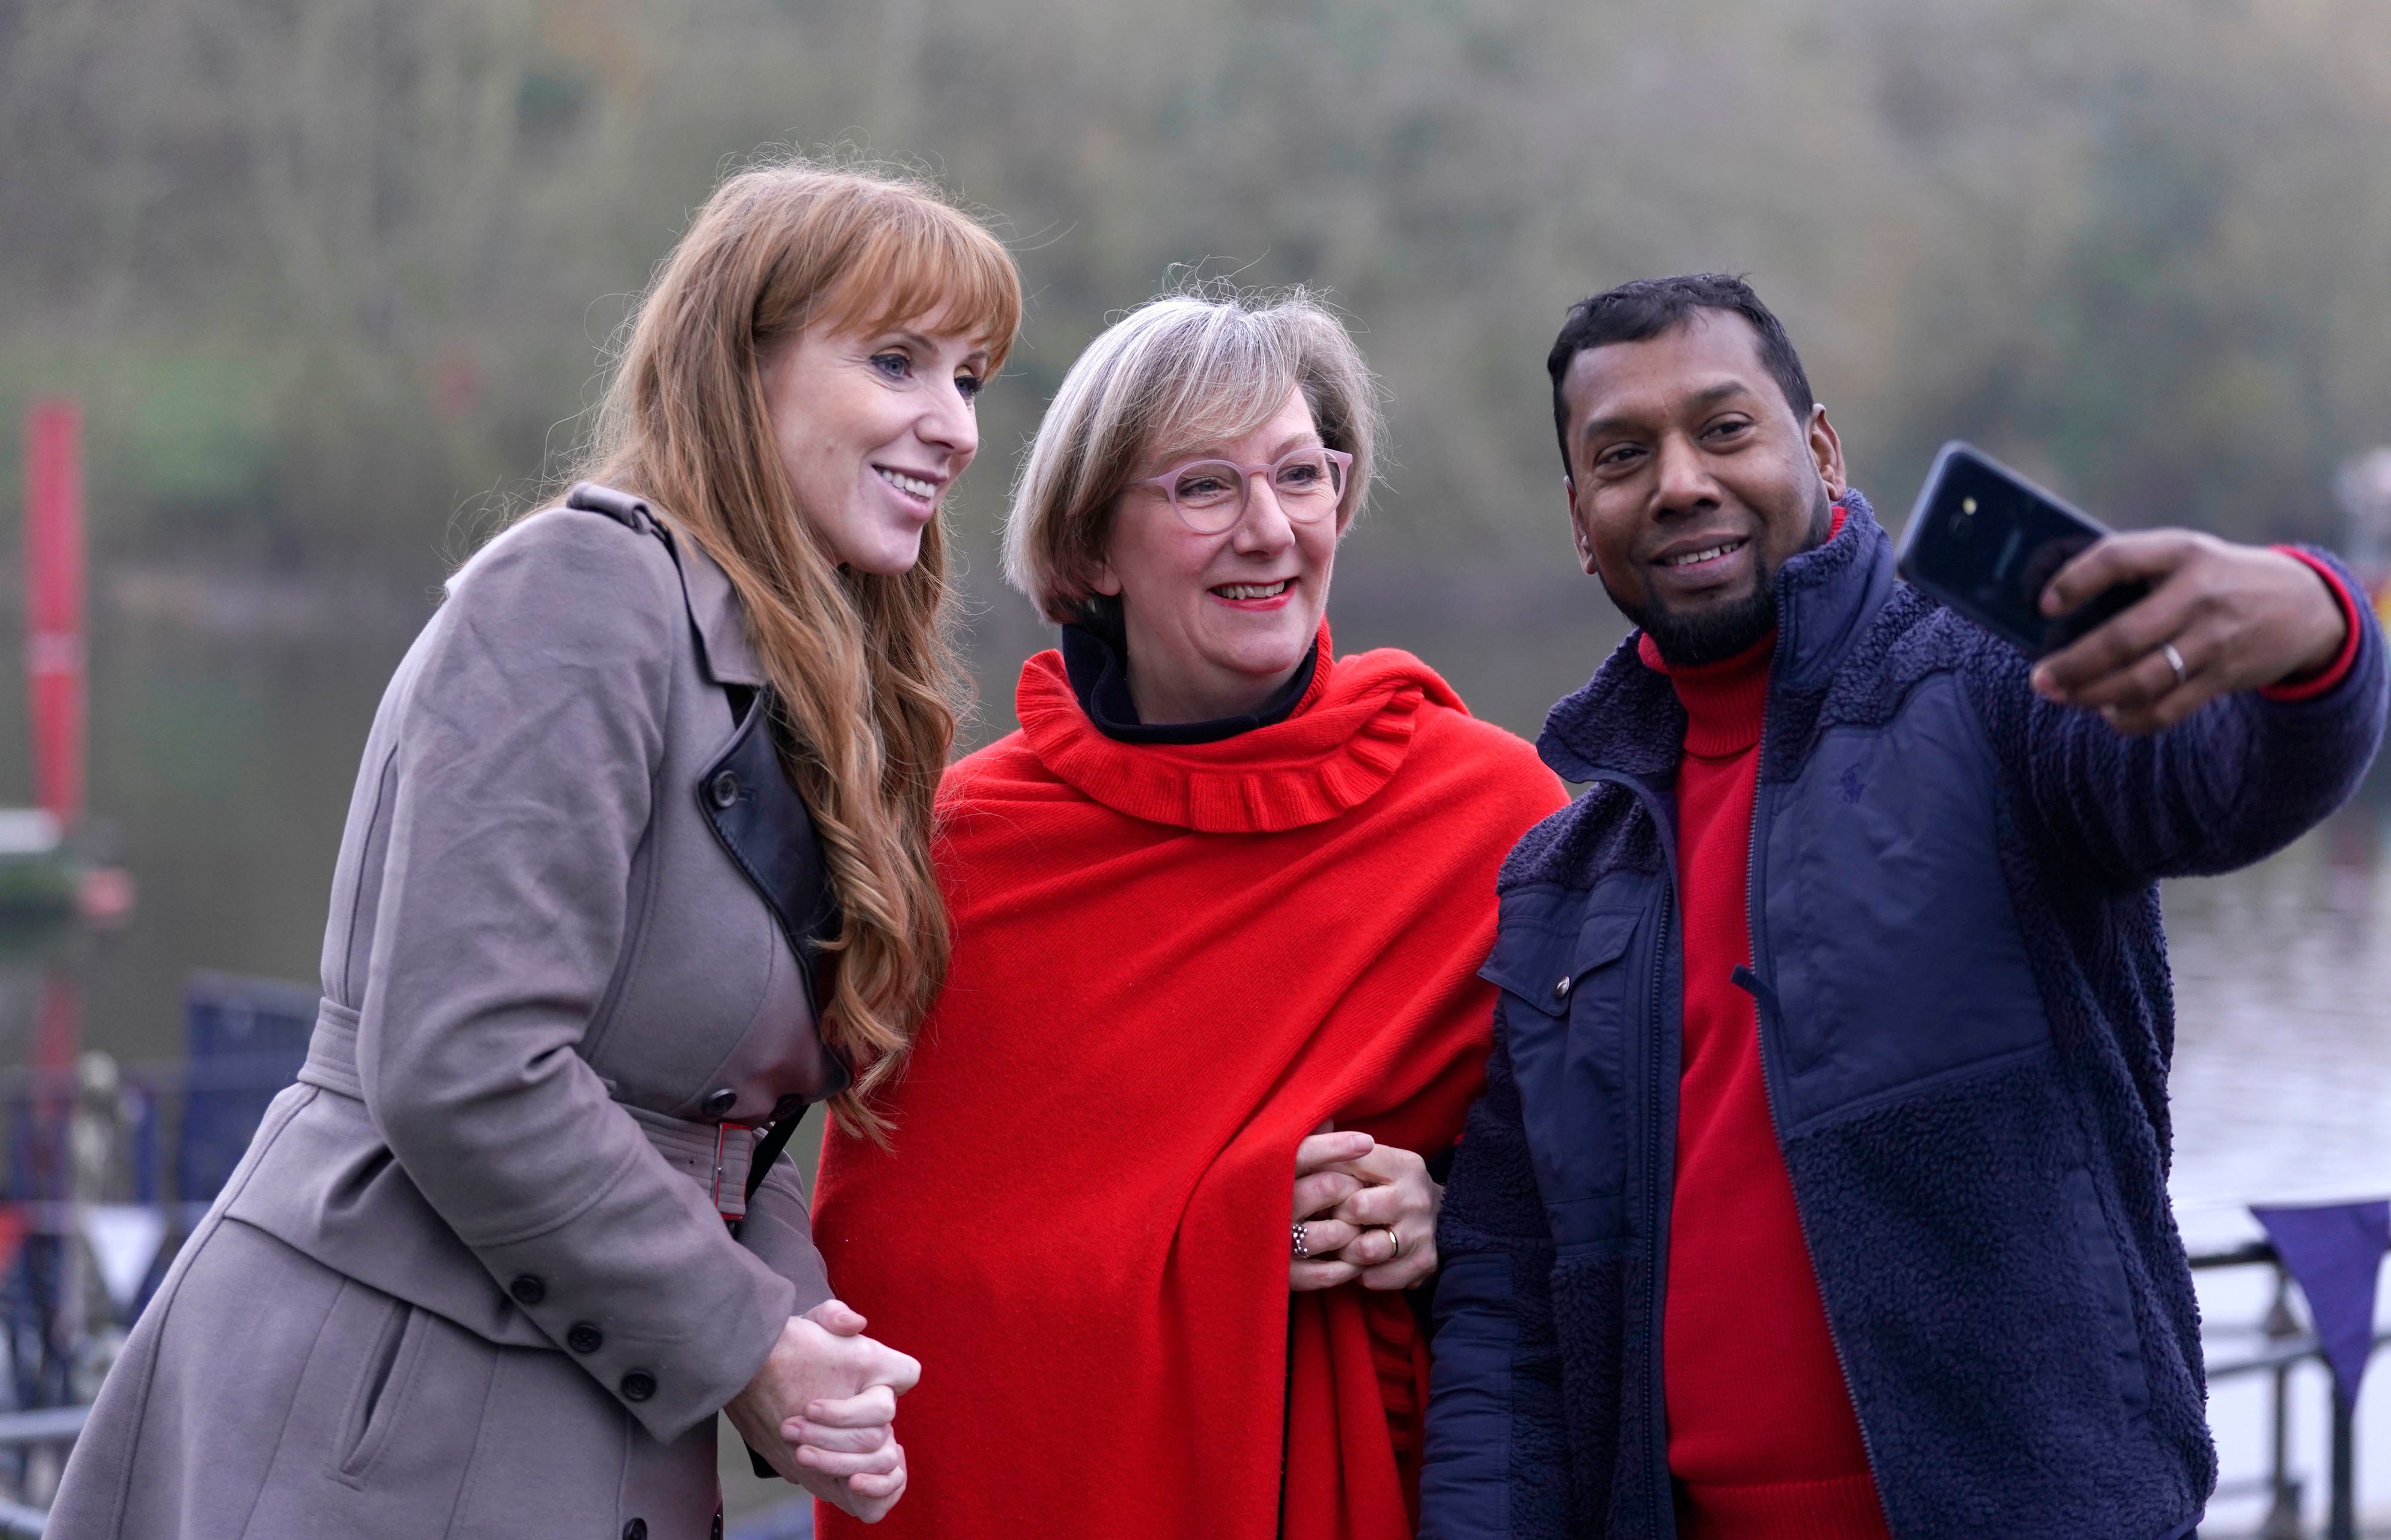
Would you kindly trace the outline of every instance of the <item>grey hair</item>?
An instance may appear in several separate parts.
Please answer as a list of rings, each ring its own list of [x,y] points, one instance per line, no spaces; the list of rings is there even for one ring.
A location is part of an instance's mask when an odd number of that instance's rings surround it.
[[[1271,419],[1291,389],[1301,389],[1325,445],[1354,456],[1336,520],[1340,534],[1363,510],[1374,472],[1378,412],[1375,382],[1343,323],[1306,289],[1262,295],[1166,294],[1137,307],[1096,338],[1072,366],[1050,405],[1021,468],[1005,524],[1002,566],[1007,579],[1056,623],[1076,620],[1103,563],[1117,503],[1140,464],[1241,437]]]

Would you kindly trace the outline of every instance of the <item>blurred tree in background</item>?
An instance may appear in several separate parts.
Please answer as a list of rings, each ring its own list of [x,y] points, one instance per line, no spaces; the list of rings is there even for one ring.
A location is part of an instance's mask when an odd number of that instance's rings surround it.
[[[1370,535],[1377,573],[1568,571],[1542,356],[1568,302],[1619,279],[1703,266],[1745,271],[1785,316],[1869,487],[1896,521],[1935,443],[1969,435],[2123,523],[2181,520],[2247,536],[2332,535],[2331,468],[2391,432],[2391,10],[2372,0],[1713,0],[1698,7],[1599,0],[9,0],[0,17],[0,408],[41,390],[79,389],[90,404],[99,549],[120,563],[214,562],[431,582],[497,499],[518,494],[572,443],[628,299],[722,170],[775,141],[911,159],[1002,218],[1033,292],[1024,349],[986,405],[987,447],[958,508],[982,575],[1015,451],[1069,360],[1106,318],[1182,273],[1325,286],[1353,320],[1392,400],[1392,463]]]

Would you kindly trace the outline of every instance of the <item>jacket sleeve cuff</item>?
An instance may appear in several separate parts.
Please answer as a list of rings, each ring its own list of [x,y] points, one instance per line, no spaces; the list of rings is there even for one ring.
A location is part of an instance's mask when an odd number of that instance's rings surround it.
[[[584,1218],[536,1238],[474,1248],[513,1304],[659,1442],[670,1442],[719,1412],[760,1370],[795,1309],[795,1286],[721,1234],[719,1246],[680,1244],[690,1231],[652,1212],[639,1227],[619,1227]],[[704,1216],[719,1232],[722,1221],[710,1213]],[[690,1207],[697,1205],[697,1189],[690,1185]]]
[[[2291,676],[2258,690],[2263,699],[2281,702],[2300,702],[2326,695],[2345,681],[2354,665],[2361,644],[2363,626],[2357,601],[2339,573],[2328,563],[2295,546],[2279,545],[2274,548],[2306,564],[2324,581],[2341,611],[2345,624],[2345,640],[2333,659],[2320,670]]]
[[[750,1200],[740,1228],[740,1244],[795,1288],[791,1314],[801,1315],[834,1297],[824,1260],[811,1238],[808,1200],[801,1176],[792,1161],[778,1159]]]

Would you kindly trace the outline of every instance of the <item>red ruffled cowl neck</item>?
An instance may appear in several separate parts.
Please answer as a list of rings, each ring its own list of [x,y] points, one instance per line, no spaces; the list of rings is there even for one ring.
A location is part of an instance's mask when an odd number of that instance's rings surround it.
[[[937,860],[957,937],[950,980],[887,1105],[897,1129],[887,1150],[836,1134],[827,1142],[814,1226],[836,1286],[881,1339],[921,1358],[924,1378],[899,1407],[911,1483],[889,1519],[870,1529],[823,1508],[821,1533],[834,1540],[1010,1536],[1249,1540],[1403,1540],[1413,1530],[1407,1466],[1425,1394],[1425,1354],[1405,1300],[1353,1287],[1291,1296],[1287,1287],[1289,1191],[1297,1143],[1325,1120],[1428,1154],[1455,1140],[1488,1050],[1493,990],[1475,976],[1494,933],[1496,869],[1519,835],[1566,801],[1560,785],[1519,738],[1472,719],[1450,687],[1414,657],[1389,649],[1331,661],[1325,626],[1314,685],[1286,722],[1191,747],[1122,744],[1089,725],[1053,651],[1028,661],[1016,697],[1022,729],[954,765],[942,789]]]

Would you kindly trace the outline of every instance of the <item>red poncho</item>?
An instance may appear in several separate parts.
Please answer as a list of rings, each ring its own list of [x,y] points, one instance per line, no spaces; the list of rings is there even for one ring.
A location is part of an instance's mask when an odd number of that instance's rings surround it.
[[[1399,650],[1330,661],[1325,626],[1315,682],[1289,719],[1221,742],[1188,747],[1121,744],[1089,724],[1053,651],[1026,664],[1016,698],[1022,730],[960,762],[946,776],[938,864],[957,937],[949,982],[886,1107],[897,1125],[888,1151],[834,1134],[825,1147],[814,1226],[840,1295],[869,1317],[872,1335],[921,1359],[924,1379],[898,1408],[911,1487],[888,1519],[870,1528],[821,1508],[829,1540],[974,1537],[1400,1540],[1412,1534],[1408,1478],[1427,1363],[1406,1300],[1353,1286],[1290,1296],[1288,1225],[1295,1148],[1325,1119],[1426,1154],[1451,1145],[1480,1084],[1493,992],[1475,976],[1495,931],[1494,875],[1516,839],[1566,799],[1524,741],[1475,719],[1433,671]]]

